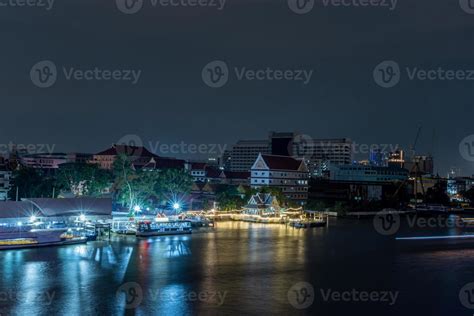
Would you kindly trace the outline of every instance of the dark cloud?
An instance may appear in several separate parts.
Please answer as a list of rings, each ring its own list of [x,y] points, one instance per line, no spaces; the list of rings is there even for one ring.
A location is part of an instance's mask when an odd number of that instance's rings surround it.
[[[372,79],[373,67],[384,60],[396,60],[402,67],[461,69],[474,69],[473,40],[474,16],[463,11],[456,1],[434,3],[427,0],[397,2],[397,9],[325,7],[321,0],[309,14],[297,15],[289,10],[286,1],[228,1],[222,12],[212,8],[151,8],[148,1],[140,12],[134,15],[120,14],[113,1],[57,1],[51,11],[34,8],[0,8],[0,32],[3,42],[0,78],[0,102],[2,109],[1,142],[56,143],[61,150],[95,151],[127,134],[139,134],[143,139],[170,143],[184,141],[191,143],[231,143],[240,138],[262,138],[271,130],[298,130],[317,137],[349,137],[363,144],[400,144],[406,147],[413,141],[418,124],[424,127],[418,151],[434,153],[439,172],[444,173],[451,166],[460,166],[467,173],[474,173],[472,164],[462,159],[457,146],[464,137],[474,133],[471,122],[473,93],[472,82],[411,81],[404,79],[394,88],[384,89],[377,86]],[[137,86],[121,82],[71,82],[60,79],[52,88],[40,89],[32,85],[28,74],[35,62],[52,59],[59,67],[118,69],[125,68],[143,70]],[[224,60],[231,67],[290,69],[315,69],[309,85],[292,82],[253,82],[232,80],[223,88],[211,89],[201,81],[202,66],[213,60]]]

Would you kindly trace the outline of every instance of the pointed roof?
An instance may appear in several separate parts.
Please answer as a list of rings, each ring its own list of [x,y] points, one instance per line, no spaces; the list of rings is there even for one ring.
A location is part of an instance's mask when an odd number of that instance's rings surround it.
[[[252,195],[246,206],[246,208],[252,208],[265,209],[271,207],[279,207],[277,199],[272,194],[268,193],[258,193],[253,195]]]
[[[109,148],[94,155],[99,156],[117,156],[121,154],[125,154],[129,156],[140,157],[160,157],[152,153],[147,149],[145,147],[139,146],[134,146],[118,144],[114,144]]]
[[[252,167],[252,169],[258,169],[256,170],[267,169],[274,170],[295,171],[302,171],[306,172],[308,170],[305,162],[301,159],[296,159],[292,157],[286,156],[259,154],[258,158]]]

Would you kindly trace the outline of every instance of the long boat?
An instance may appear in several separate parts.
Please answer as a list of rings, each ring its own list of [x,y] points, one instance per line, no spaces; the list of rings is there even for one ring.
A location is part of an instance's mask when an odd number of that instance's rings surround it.
[[[171,235],[192,234],[192,225],[191,221],[181,220],[177,220],[175,221],[158,221],[154,222],[150,221],[143,221],[138,223],[136,235],[138,237],[163,236],[164,235]]]
[[[411,207],[414,209],[416,215],[421,216],[448,216],[449,214],[449,209],[446,207],[440,204],[420,204]]]
[[[290,220],[289,225],[295,228],[306,228],[325,227],[327,224],[328,223],[324,220],[316,219],[313,219],[309,220],[297,220],[291,221]]]
[[[0,227],[0,250],[6,250],[41,247],[69,245],[73,244],[86,243],[87,241],[87,237],[74,237],[67,234],[67,229],[62,228],[60,229],[35,229],[29,226],[25,226],[21,227]]]

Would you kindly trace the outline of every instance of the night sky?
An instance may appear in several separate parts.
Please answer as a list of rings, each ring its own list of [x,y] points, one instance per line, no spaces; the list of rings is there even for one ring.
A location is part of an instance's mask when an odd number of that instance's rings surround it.
[[[0,7],[1,64],[0,79],[0,100],[1,108],[0,143],[55,144],[58,151],[97,152],[128,134],[140,135],[144,143],[231,144],[240,139],[264,139],[270,131],[298,131],[318,138],[349,137],[359,144],[399,144],[406,148],[413,142],[418,126],[423,126],[417,152],[434,154],[437,171],[443,176],[451,166],[461,167],[465,174],[474,174],[474,164],[462,158],[458,148],[462,139],[474,133],[472,122],[473,114],[474,81],[409,80],[404,67],[428,69],[474,70],[474,15],[464,12],[457,1],[410,0],[399,1],[395,9],[376,7],[328,7],[318,0],[310,13],[300,15],[290,11],[286,0],[228,0],[223,10],[212,7],[152,7],[149,0],[138,13],[128,15],[119,11],[114,0],[57,0],[52,9],[20,7]],[[30,73],[31,67],[41,60],[52,60],[61,72],[61,67],[142,70],[136,85],[123,81],[67,81],[61,73],[53,87],[39,88],[31,82]],[[210,88],[201,79],[203,66],[214,60],[223,60],[230,68],[267,69],[301,69],[314,72],[308,84],[292,81],[239,81],[233,73],[227,84],[220,88]],[[403,68],[400,83],[392,88],[383,88],[374,83],[373,74],[375,66],[385,60],[394,60]]]

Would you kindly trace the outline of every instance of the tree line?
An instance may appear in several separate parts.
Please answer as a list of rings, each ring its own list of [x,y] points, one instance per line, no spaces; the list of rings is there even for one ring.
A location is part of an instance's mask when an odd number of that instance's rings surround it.
[[[138,205],[144,209],[157,201],[161,202],[173,198],[180,198],[189,193],[194,179],[183,169],[166,169],[162,170],[141,168],[141,169],[134,168],[133,161],[129,156],[122,154],[115,159],[112,170],[101,169],[97,164],[79,163],[64,164],[54,171],[44,169],[21,167],[14,171],[8,198],[12,200],[24,198],[56,198],[61,195],[69,194],[75,197],[99,197],[110,193],[116,202],[131,210]]]

